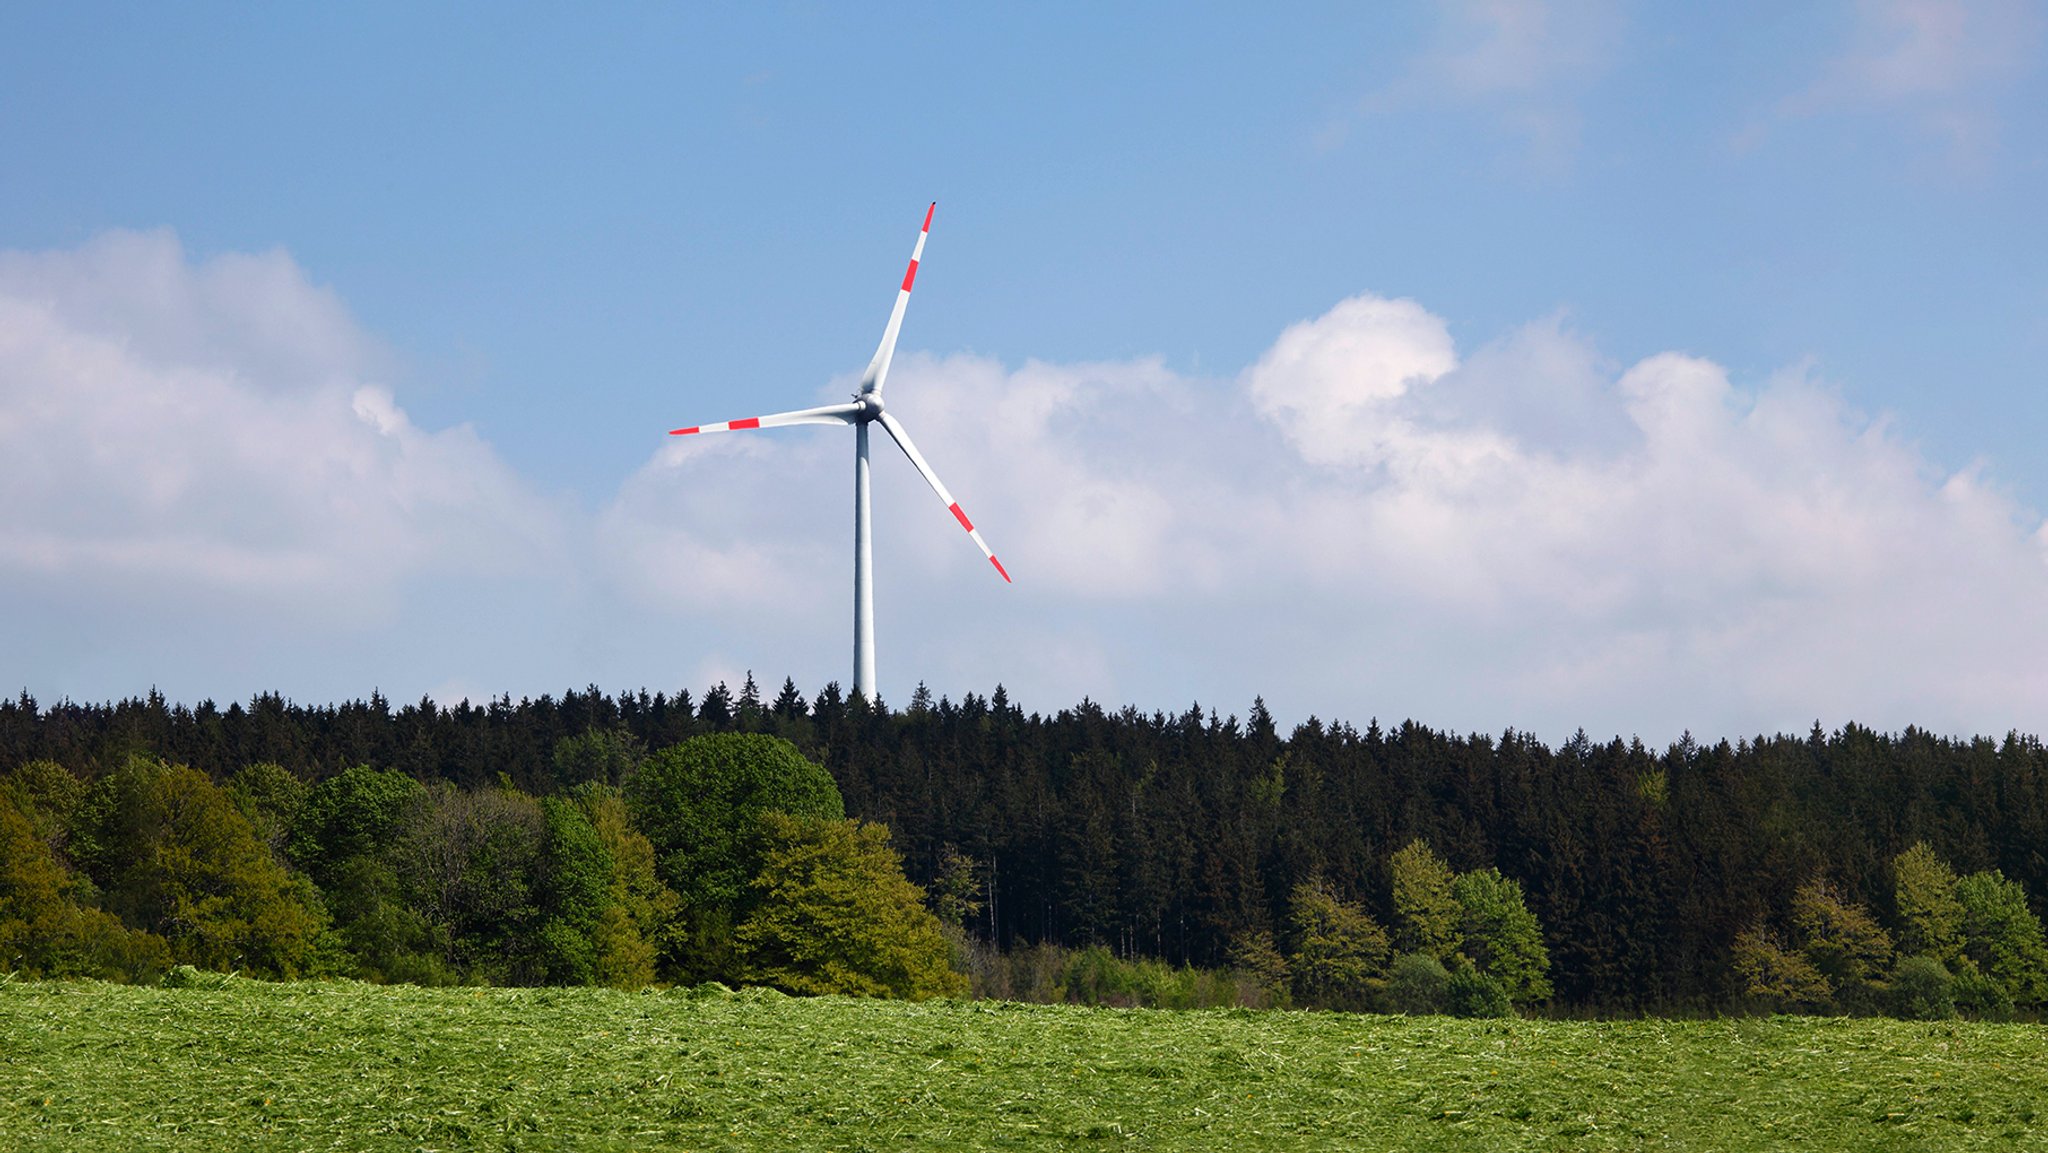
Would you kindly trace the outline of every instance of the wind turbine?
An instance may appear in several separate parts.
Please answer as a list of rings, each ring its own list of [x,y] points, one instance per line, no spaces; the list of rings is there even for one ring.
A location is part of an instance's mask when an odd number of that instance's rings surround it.
[[[869,425],[880,424],[1007,583],[1012,579],[952,495],[923,457],[900,422],[884,410],[882,393],[936,205],[934,201],[927,211],[906,272],[878,348],[851,402],[712,424],[672,429],[670,435],[679,436],[807,424],[852,425],[856,434],[855,481],[854,688],[871,702],[876,701],[870,501]]]

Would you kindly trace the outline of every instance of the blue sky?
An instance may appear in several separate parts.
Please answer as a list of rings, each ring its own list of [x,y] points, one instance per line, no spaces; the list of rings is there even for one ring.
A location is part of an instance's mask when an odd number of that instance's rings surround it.
[[[2034,5],[1898,1],[1781,7],[1533,3],[1299,7],[1250,19],[1236,9],[1049,7],[995,14],[909,7],[161,9],[65,7],[0,15],[0,360],[1,522],[2,674],[40,696],[339,697],[542,693],[584,683],[696,689],[723,675],[847,679],[847,436],[789,429],[748,444],[667,445],[664,428],[831,401],[871,353],[925,202],[940,203],[890,400],[1020,582],[1003,588],[898,459],[878,476],[882,692],[897,701],[920,679],[951,695],[1004,683],[1027,704],[1244,705],[1263,692],[1281,716],[1409,717],[1452,728],[1728,735],[1846,721],[1991,732],[2042,728],[2048,399],[2048,41]]]

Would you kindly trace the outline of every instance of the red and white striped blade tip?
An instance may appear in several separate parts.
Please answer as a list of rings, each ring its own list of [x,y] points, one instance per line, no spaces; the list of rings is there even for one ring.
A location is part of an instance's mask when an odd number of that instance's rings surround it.
[[[992,564],[1007,583],[1014,583],[1004,567],[992,553],[989,557]]]
[[[920,230],[928,233],[937,202],[933,201],[929,206],[923,223]]]

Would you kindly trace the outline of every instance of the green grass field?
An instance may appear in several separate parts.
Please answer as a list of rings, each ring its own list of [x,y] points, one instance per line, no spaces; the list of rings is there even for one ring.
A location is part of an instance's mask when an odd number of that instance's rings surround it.
[[[2048,1149],[2048,1033],[2041,1026],[1802,1019],[1596,1023],[1387,1018],[1292,1012],[1112,1010],[985,1003],[909,1004],[705,990],[636,995],[594,990],[441,989],[231,981],[211,990],[21,983],[0,986],[0,1149],[766,1149],[1061,1148],[1098,1142],[1164,1149]]]

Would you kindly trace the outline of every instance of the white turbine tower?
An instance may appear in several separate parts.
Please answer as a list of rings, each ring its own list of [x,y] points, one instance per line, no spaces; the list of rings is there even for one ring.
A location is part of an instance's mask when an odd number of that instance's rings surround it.
[[[670,436],[808,424],[853,425],[856,435],[855,498],[854,646],[855,660],[854,688],[871,702],[876,700],[869,472],[869,424],[880,423],[1007,583],[1010,576],[917,448],[900,422],[884,410],[882,393],[935,208],[935,201],[928,210],[879,346],[865,372],[852,402],[672,430]]]

